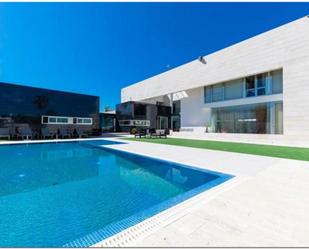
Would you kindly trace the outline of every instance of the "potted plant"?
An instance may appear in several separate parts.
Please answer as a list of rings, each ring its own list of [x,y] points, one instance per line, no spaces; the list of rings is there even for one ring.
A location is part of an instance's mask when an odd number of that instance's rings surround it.
[[[130,130],[130,134],[131,134],[135,135],[137,132],[137,128],[133,128]]]

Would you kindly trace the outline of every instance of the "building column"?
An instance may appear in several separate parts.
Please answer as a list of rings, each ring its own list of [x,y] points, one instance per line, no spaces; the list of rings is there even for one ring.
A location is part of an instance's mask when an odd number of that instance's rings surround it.
[[[275,123],[276,125],[275,121],[276,123],[275,112],[275,103],[271,102],[270,104],[269,102],[269,118],[270,128],[269,133],[271,134],[275,134]]]
[[[170,98],[171,112],[171,119],[170,117],[171,127],[170,125],[172,131],[173,129],[173,93],[170,94]]]

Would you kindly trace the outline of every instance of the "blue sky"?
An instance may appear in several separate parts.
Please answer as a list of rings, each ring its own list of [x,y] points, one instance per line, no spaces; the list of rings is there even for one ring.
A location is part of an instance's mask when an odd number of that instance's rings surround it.
[[[309,3],[0,3],[0,81],[47,88],[91,94],[101,96],[101,110],[107,105],[113,106],[120,101],[120,92],[121,88],[195,59],[200,55],[205,55],[273,28],[309,14]]]

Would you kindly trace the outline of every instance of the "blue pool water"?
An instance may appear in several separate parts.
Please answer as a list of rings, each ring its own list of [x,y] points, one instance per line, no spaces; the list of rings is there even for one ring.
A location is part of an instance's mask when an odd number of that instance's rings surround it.
[[[198,170],[169,162],[99,147],[97,146],[111,143],[103,140],[92,141],[32,144],[28,145],[12,145],[0,146],[0,247],[32,247],[89,246],[186,199],[231,178],[232,176],[215,172]]]

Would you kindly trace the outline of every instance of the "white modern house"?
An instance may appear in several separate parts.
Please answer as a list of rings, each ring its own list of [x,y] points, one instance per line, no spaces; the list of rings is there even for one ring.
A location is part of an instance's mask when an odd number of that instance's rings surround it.
[[[151,103],[159,103],[180,108],[180,120],[169,119],[171,127],[178,123],[183,131],[204,132],[207,125],[210,133],[265,134],[300,135],[309,135],[309,15],[302,18],[226,48],[216,52],[199,58],[193,61],[122,89],[120,102],[124,103],[129,101]],[[159,121],[160,128],[166,128],[166,119],[164,123]]]

